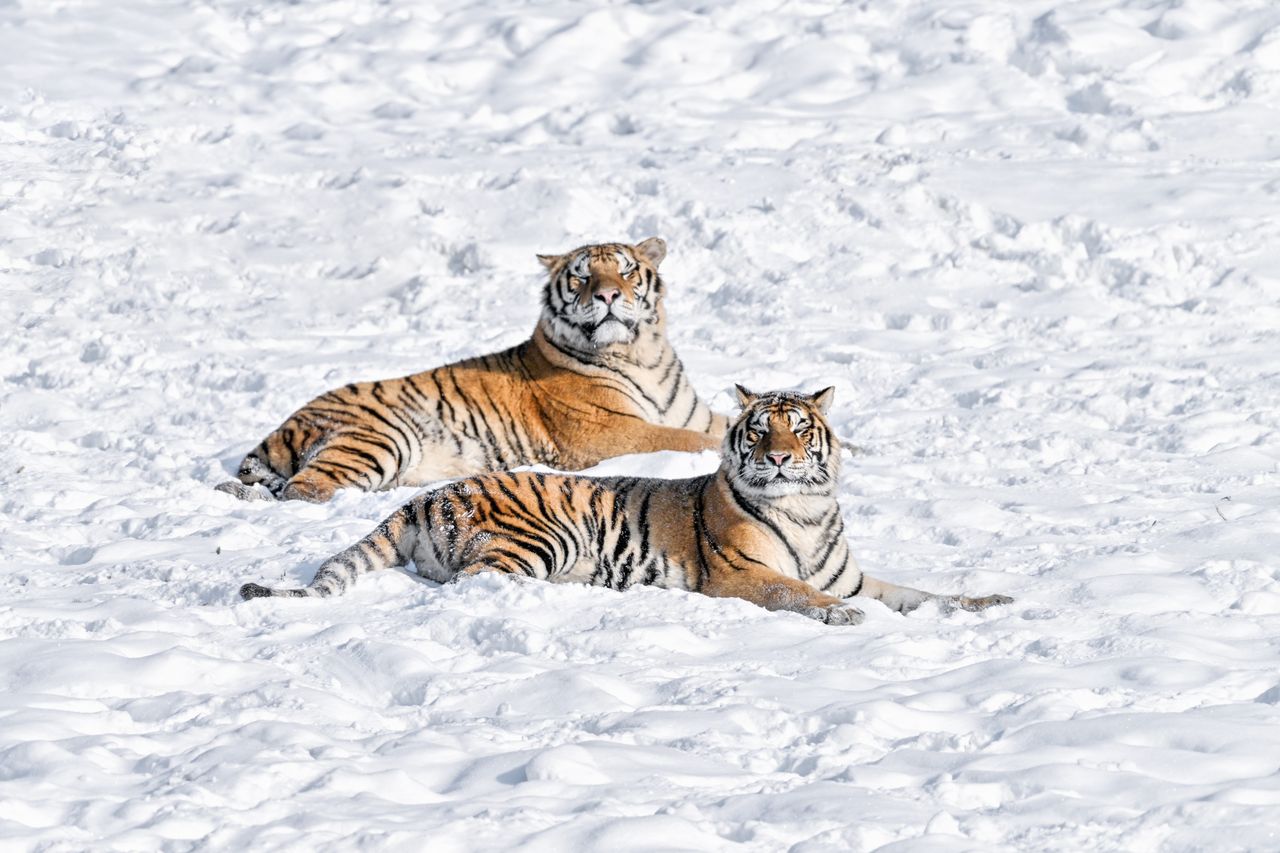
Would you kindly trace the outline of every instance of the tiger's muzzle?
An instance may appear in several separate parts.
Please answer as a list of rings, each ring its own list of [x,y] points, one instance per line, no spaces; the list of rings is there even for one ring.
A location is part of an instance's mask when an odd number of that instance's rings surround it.
[[[590,308],[590,319],[582,326],[594,343],[600,344],[628,342],[633,339],[639,324],[634,296],[627,294],[616,288],[602,288],[591,295]]]

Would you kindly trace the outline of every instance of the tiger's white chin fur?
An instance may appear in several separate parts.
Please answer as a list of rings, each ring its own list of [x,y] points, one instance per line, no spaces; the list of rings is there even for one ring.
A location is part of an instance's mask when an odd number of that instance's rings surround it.
[[[623,343],[631,343],[635,337],[635,329],[620,321],[615,320],[605,322],[595,328],[591,336],[591,342],[597,347]]]

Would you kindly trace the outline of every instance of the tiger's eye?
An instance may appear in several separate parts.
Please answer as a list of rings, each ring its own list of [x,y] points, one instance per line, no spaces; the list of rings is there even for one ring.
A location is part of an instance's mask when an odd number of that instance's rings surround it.
[[[747,436],[748,440],[753,443],[757,442],[760,438],[760,434],[755,431],[748,431]]]

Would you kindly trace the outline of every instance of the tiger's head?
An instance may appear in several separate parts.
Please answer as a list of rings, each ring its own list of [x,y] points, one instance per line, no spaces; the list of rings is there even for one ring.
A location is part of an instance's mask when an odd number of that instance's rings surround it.
[[[732,483],[746,494],[763,497],[828,494],[835,490],[839,468],[839,444],[825,417],[834,395],[834,388],[830,387],[812,394],[789,392],[754,393],[738,385],[737,390],[742,412],[726,433],[722,465]]]
[[[612,243],[585,246],[561,255],[537,255],[550,274],[544,291],[543,320],[549,337],[557,343],[583,351],[622,350],[634,343],[645,328],[656,326],[662,321],[660,305],[663,285],[657,270],[666,253],[665,241],[653,236],[635,245]]]

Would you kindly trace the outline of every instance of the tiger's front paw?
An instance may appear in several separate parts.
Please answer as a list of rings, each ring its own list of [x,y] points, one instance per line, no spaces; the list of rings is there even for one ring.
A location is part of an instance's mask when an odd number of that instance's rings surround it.
[[[981,597],[969,597],[961,596],[957,598],[955,603],[962,609],[969,611],[979,611],[994,606],[1010,604],[1015,600],[1008,595],[995,594]]]
[[[835,605],[826,607],[808,607],[801,611],[804,615],[830,625],[858,625],[864,621],[865,615],[861,610],[847,605]]]
[[[277,499],[261,484],[248,485],[238,481],[226,481],[214,487],[215,491],[223,492],[245,501],[273,501]]]

